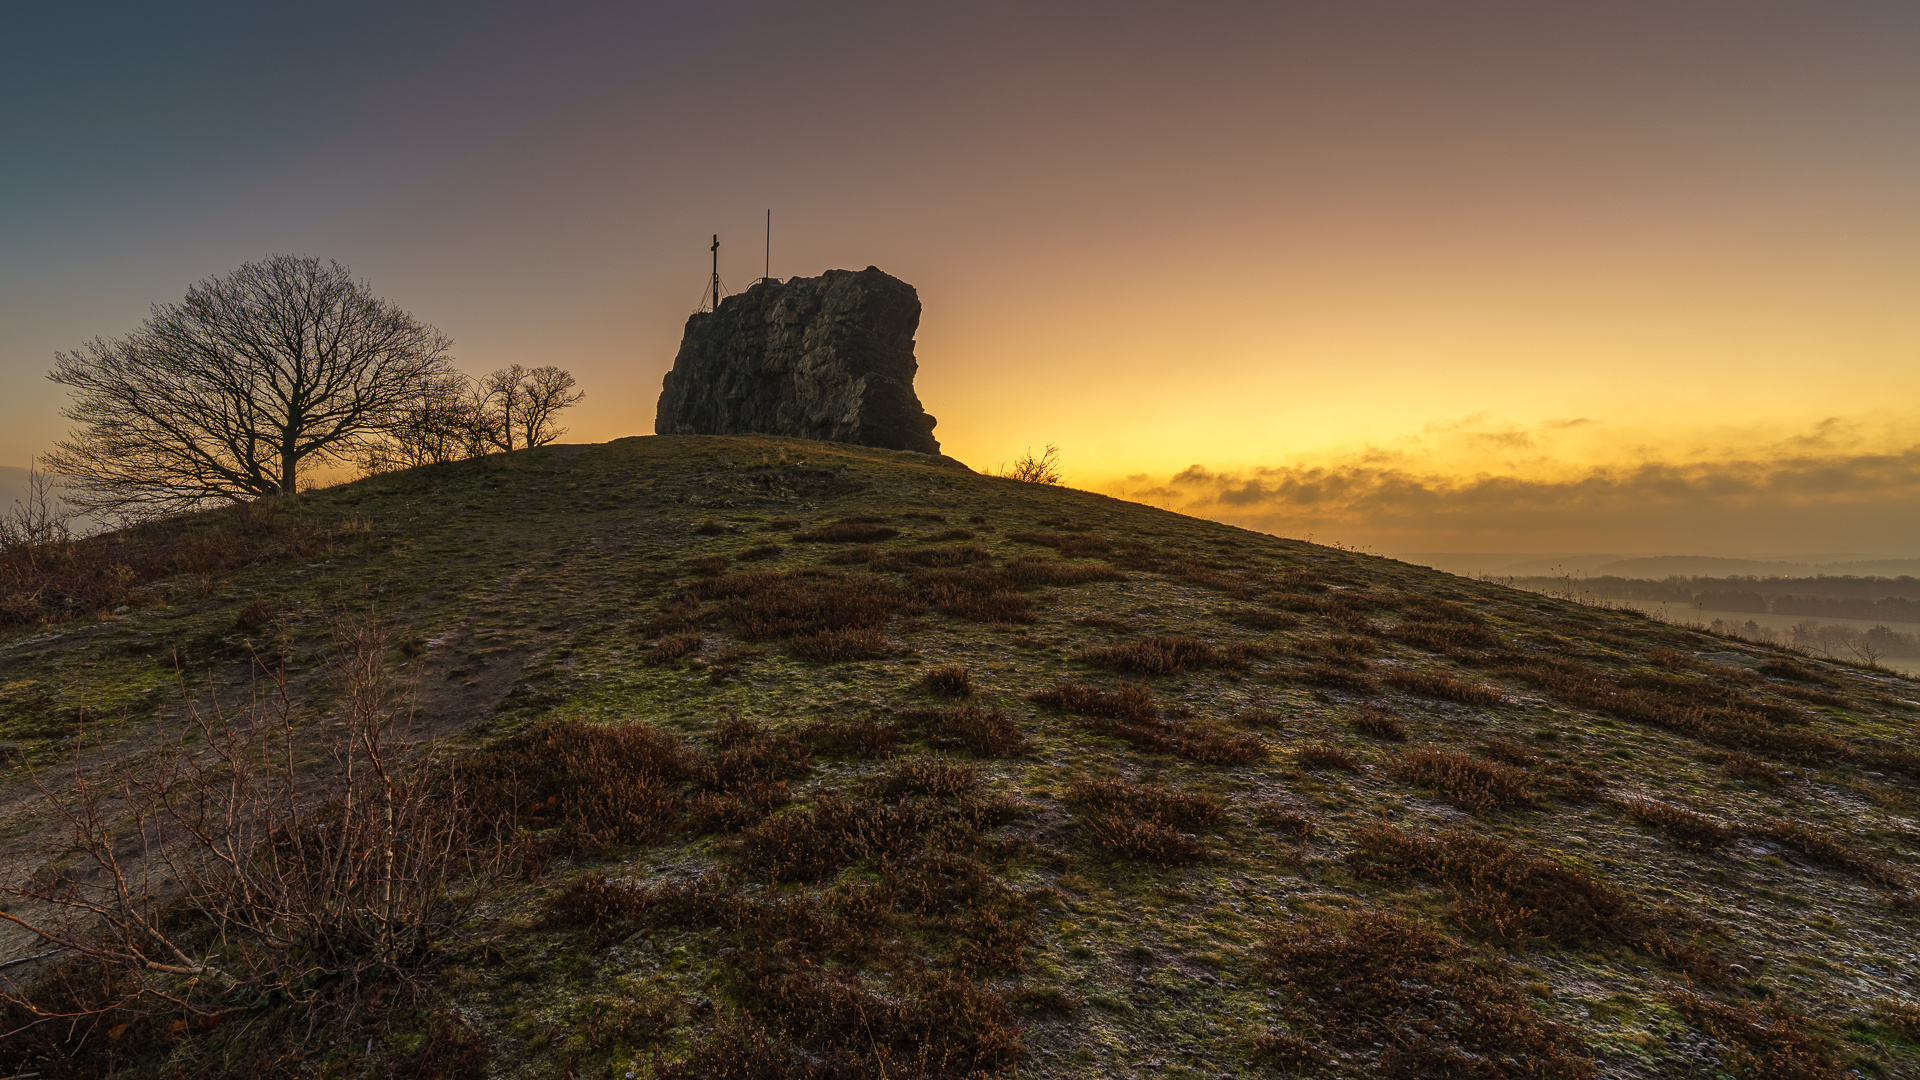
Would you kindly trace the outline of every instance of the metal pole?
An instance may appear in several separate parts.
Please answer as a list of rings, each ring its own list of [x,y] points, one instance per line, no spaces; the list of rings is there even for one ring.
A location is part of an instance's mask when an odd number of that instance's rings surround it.
[[[717,234],[714,234],[711,248],[713,263],[712,273],[710,283],[710,290],[712,297],[712,309],[717,312],[719,300],[719,279],[717,271],[717,253],[719,245]]]
[[[770,246],[771,224],[771,212],[769,207],[766,213],[766,241],[765,264],[763,268],[763,282],[770,280]]]

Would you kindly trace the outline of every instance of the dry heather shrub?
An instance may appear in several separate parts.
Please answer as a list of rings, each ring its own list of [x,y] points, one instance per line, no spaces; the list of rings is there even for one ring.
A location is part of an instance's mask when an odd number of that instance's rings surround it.
[[[694,574],[701,577],[712,578],[724,574],[729,564],[729,560],[721,556],[710,556],[689,560],[686,565],[687,569]]]
[[[1101,718],[1120,719],[1144,723],[1157,720],[1159,713],[1150,690],[1138,684],[1122,683],[1112,693],[1083,682],[1063,681],[1051,689],[1031,695],[1030,700],[1064,712]]]
[[[703,643],[701,635],[697,633],[683,633],[662,637],[650,651],[649,661],[656,664],[670,664],[691,655],[696,655],[701,651]]]
[[[1281,714],[1264,709],[1255,708],[1243,711],[1235,716],[1235,720],[1249,727],[1260,729],[1275,729],[1283,727],[1290,722],[1289,718]]]
[[[853,629],[880,630],[894,614],[910,612],[915,606],[898,586],[873,574],[817,571],[748,571],[724,575],[701,583],[692,590],[697,599],[720,601],[720,615],[728,620],[739,637],[752,641],[787,639]]]
[[[1578,870],[1527,853],[1500,840],[1459,829],[1418,835],[1385,824],[1358,829],[1346,863],[1356,875],[1384,882],[1398,882],[1423,874],[1454,894],[1460,919],[1493,937],[1510,940],[1539,937],[1561,944],[1575,944],[1602,938],[1628,943],[1640,943],[1651,927],[1649,913],[1635,898]]]
[[[1184,792],[1164,786],[1135,784],[1120,778],[1082,779],[1071,782],[1065,797],[1068,804],[1096,811],[1122,811],[1185,828],[1198,828],[1216,824],[1224,819],[1224,810],[1219,798],[1209,793]]]
[[[1333,769],[1357,773],[1361,768],[1361,762],[1351,754],[1336,747],[1323,743],[1311,743],[1300,746],[1295,752],[1296,762],[1304,769],[1312,770]]]
[[[678,823],[686,805],[680,789],[698,767],[699,757],[682,739],[646,725],[606,726],[570,721],[541,723],[521,739],[473,758],[466,768],[467,779],[499,814],[523,806],[535,830],[555,830],[546,837],[546,846],[559,853],[603,850],[655,841]]]
[[[874,758],[887,756],[901,739],[900,725],[891,721],[883,721],[869,714],[853,719],[817,721],[803,728],[802,735],[816,753]]]
[[[1264,651],[1248,644],[1235,644],[1217,647],[1203,640],[1177,636],[1156,636],[1141,640],[1088,649],[1080,653],[1080,659],[1095,666],[1131,673],[1153,676],[1171,675],[1183,671],[1222,668],[1234,669],[1246,666],[1249,657],[1259,655]]]
[[[1910,1042],[1920,1044],[1920,1008],[1908,1002],[1884,998],[1874,1002],[1873,1012],[1876,1019],[1899,1034]]]
[[[1086,684],[1067,681],[1030,696],[1031,701],[1088,718],[1085,726],[1097,733],[1118,738],[1142,750],[1170,754],[1206,764],[1239,765],[1266,755],[1265,744],[1256,736],[1171,717],[1161,717],[1149,690],[1136,684],[1123,684],[1111,693]]]
[[[982,544],[973,543],[953,546],[913,548],[898,552],[898,557],[905,562],[917,566],[934,568],[963,566],[988,561],[989,553]]]
[[[1497,706],[1506,703],[1506,697],[1494,687],[1475,681],[1433,671],[1392,672],[1384,680],[1392,687],[1412,694],[1483,707]]]
[[[1399,641],[1448,656],[1462,656],[1478,650],[1490,649],[1499,645],[1499,637],[1483,623],[1456,621],[1435,621],[1425,617],[1418,617],[1400,622],[1386,631],[1387,635]]]
[[[1529,783],[1544,793],[1577,802],[1588,802],[1598,797],[1604,785],[1604,777],[1592,768],[1576,763],[1551,760],[1534,753],[1521,744],[1507,737],[1495,736],[1487,739],[1476,748],[1483,757],[1511,765],[1521,766],[1529,771]]]
[[[870,783],[871,793],[878,798],[896,801],[909,797],[952,799],[975,793],[979,786],[979,769],[971,764],[957,765],[938,759],[910,758],[896,763],[892,771]]]
[[[1301,681],[1311,685],[1324,686],[1364,695],[1375,695],[1381,690],[1378,681],[1363,670],[1357,671],[1327,663],[1315,663],[1298,670],[1295,674]]]
[[[1391,742],[1407,742],[1410,734],[1403,721],[1389,713],[1373,707],[1365,707],[1349,721],[1355,729],[1369,736]]]
[[[1755,832],[1768,840],[1793,848],[1812,861],[1828,868],[1853,874],[1876,886],[1897,891],[1911,887],[1912,878],[1905,870],[1868,855],[1849,843],[1841,834],[1803,822],[1774,818],[1763,822]]]
[[[1235,608],[1222,613],[1222,617],[1227,621],[1247,628],[1269,632],[1291,629],[1298,626],[1300,621],[1297,616],[1281,612],[1257,608]]]
[[[1079,808],[1083,833],[1094,845],[1124,858],[1135,858],[1166,865],[1178,865],[1204,858],[1209,852],[1188,830],[1216,824],[1225,816],[1219,800],[1210,794],[1183,792],[1164,787],[1133,784],[1117,778],[1074,781],[1067,791],[1066,802]]]
[[[919,570],[908,575],[908,583],[918,596],[940,613],[954,617],[998,624],[1031,623],[1038,620],[1031,610],[1032,602],[1020,592],[1018,582],[999,570],[989,567],[971,566]]]
[[[1128,581],[1126,574],[1102,566],[1061,562],[1036,554],[1018,556],[1004,565],[1003,572],[1023,589],[1045,586],[1067,586],[1099,581]]]
[[[900,535],[899,530],[878,523],[872,520],[844,519],[814,530],[793,533],[793,541],[805,543],[871,543],[892,539]]]
[[[1846,1073],[1826,1052],[1824,1033],[1813,1021],[1778,1004],[1764,1012],[1752,1006],[1725,1004],[1682,987],[1669,985],[1659,996],[1695,1026],[1720,1044],[1720,1072],[1735,1076],[1762,1076],[1774,1080],[1835,1080]]]
[[[785,549],[776,544],[763,544],[751,547],[741,552],[738,556],[739,561],[761,561],[779,556],[784,554]]]
[[[1681,846],[1694,850],[1711,850],[1725,845],[1737,835],[1734,830],[1703,814],[1659,800],[1639,797],[1627,797],[1616,801],[1616,805],[1622,814],[1636,821],[1657,828]]]
[[[1788,783],[1788,779],[1782,771],[1769,765],[1761,759],[1749,754],[1734,752],[1727,755],[1722,763],[1722,774],[1734,779],[1749,780],[1775,787]]]
[[[693,531],[697,535],[708,536],[721,535],[731,531],[727,525],[716,520],[708,519],[699,524]]]
[[[1581,1055],[1577,1030],[1539,1015],[1517,984],[1509,964],[1482,956],[1419,922],[1380,910],[1364,910],[1332,922],[1297,923],[1275,933],[1263,946],[1273,977],[1286,996],[1281,1015],[1293,1030],[1272,1032],[1258,1044],[1265,1054],[1305,1065],[1384,1048],[1366,1070],[1368,1075],[1401,1078],[1472,1077],[1484,1080],[1535,1080],[1542,1077],[1582,1080],[1595,1076],[1594,1063]]]
[[[937,710],[910,710],[897,714],[895,719],[903,729],[918,732],[937,747],[963,749],[979,756],[1000,757],[1018,756],[1027,750],[1028,740],[1016,725],[997,707],[968,703]]]
[[[839,663],[879,659],[892,655],[897,650],[879,629],[860,627],[849,627],[841,629],[831,629],[793,638],[787,646],[788,653],[796,658],[817,663]]]
[[[1389,767],[1392,774],[1403,781],[1434,790],[1445,801],[1462,810],[1477,814],[1508,806],[1531,807],[1537,804],[1537,798],[1529,786],[1527,774],[1510,766],[1432,748],[1420,748],[1397,756]]]
[[[1008,539],[1015,542],[1050,547],[1068,554],[1103,554],[1111,550],[1113,545],[1102,537],[1080,533],[1042,532],[1017,532],[1008,534]]]
[[[960,665],[947,665],[929,670],[922,678],[921,683],[924,689],[931,694],[944,697],[966,697],[972,695],[973,689],[967,669]]]
[[[1840,687],[1839,682],[1789,658],[1774,658],[1761,663],[1756,670],[1763,676],[1830,687]]]
[[[1261,827],[1296,843],[1303,843],[1310,839],[1315,829],[1317,820],[1313,815],[1273,802],[1264,802],[1256,807],[1256,821]]]

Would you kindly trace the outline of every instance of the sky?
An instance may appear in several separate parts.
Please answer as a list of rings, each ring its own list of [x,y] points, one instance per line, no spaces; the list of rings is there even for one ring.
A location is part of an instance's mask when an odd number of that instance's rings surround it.
[[[65,391],[44,379],[56,351],[126,332],[192,284],[277,252],[337,258],[386,297],[451,335],[463,370],[553,363],[575,372],[588,399],[568,417],[573,441],[650,434],[655,398],[707,275],[709,235],[722,235],[721,276],[737,290],[762,273],[764,214],[771,208],[774,277],[877,265],[920,290],[919,393],[946,451],[979,470],[1056,443],[1070,484],[1287,535],[1378,551],[1920,555],[1920,7],[1907,2],[1739,2],[905,3],[40,3],[11,0],[0,17],[0,467],[23,468],[65,433]]]

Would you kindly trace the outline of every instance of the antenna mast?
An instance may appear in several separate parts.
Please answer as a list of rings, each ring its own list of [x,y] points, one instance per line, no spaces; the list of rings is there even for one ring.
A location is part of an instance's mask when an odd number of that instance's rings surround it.
[[[766,283],[770,278],[770,247],[771,225],[771,212],[769,207],[766,213],[766,243],[765,262],[762,281]]]

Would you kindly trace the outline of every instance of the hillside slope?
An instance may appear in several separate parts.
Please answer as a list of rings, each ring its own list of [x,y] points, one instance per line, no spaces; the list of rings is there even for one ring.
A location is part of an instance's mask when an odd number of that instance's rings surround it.
[[[282,506],[271,528],[310,527],[325,551],[145,584],[125,611],[26,632],[0,647],[0,735],[10,746],[0,820],[18,874],[70,859],[27,775],[57,776],[82,727],[84,763],[137,762],[179,682],[242,693],[255,655],[288,671],[312,746],[325,742],[341,620],[376,616],[426,729],[472,751],[475,777],[511,775],[522,869],[489,882],[480,920],[423,974],[405,1007],[356,1013],[352,1030],[294,1039],[280,998],[225,1003],[220,1023],[180,1023],[163,1008],[28,1029],[0,1042],[5,1067],[49,1076],[305,1070],[315,1075],[1020,1076],[1920,1076],[1915,883],[1920,880],[1920,687],[1913,682],[1380,559],[1253,533],[1093,495],[971,474],[918,455],[782,439],[683,436],[561,446],[367,479]]]

